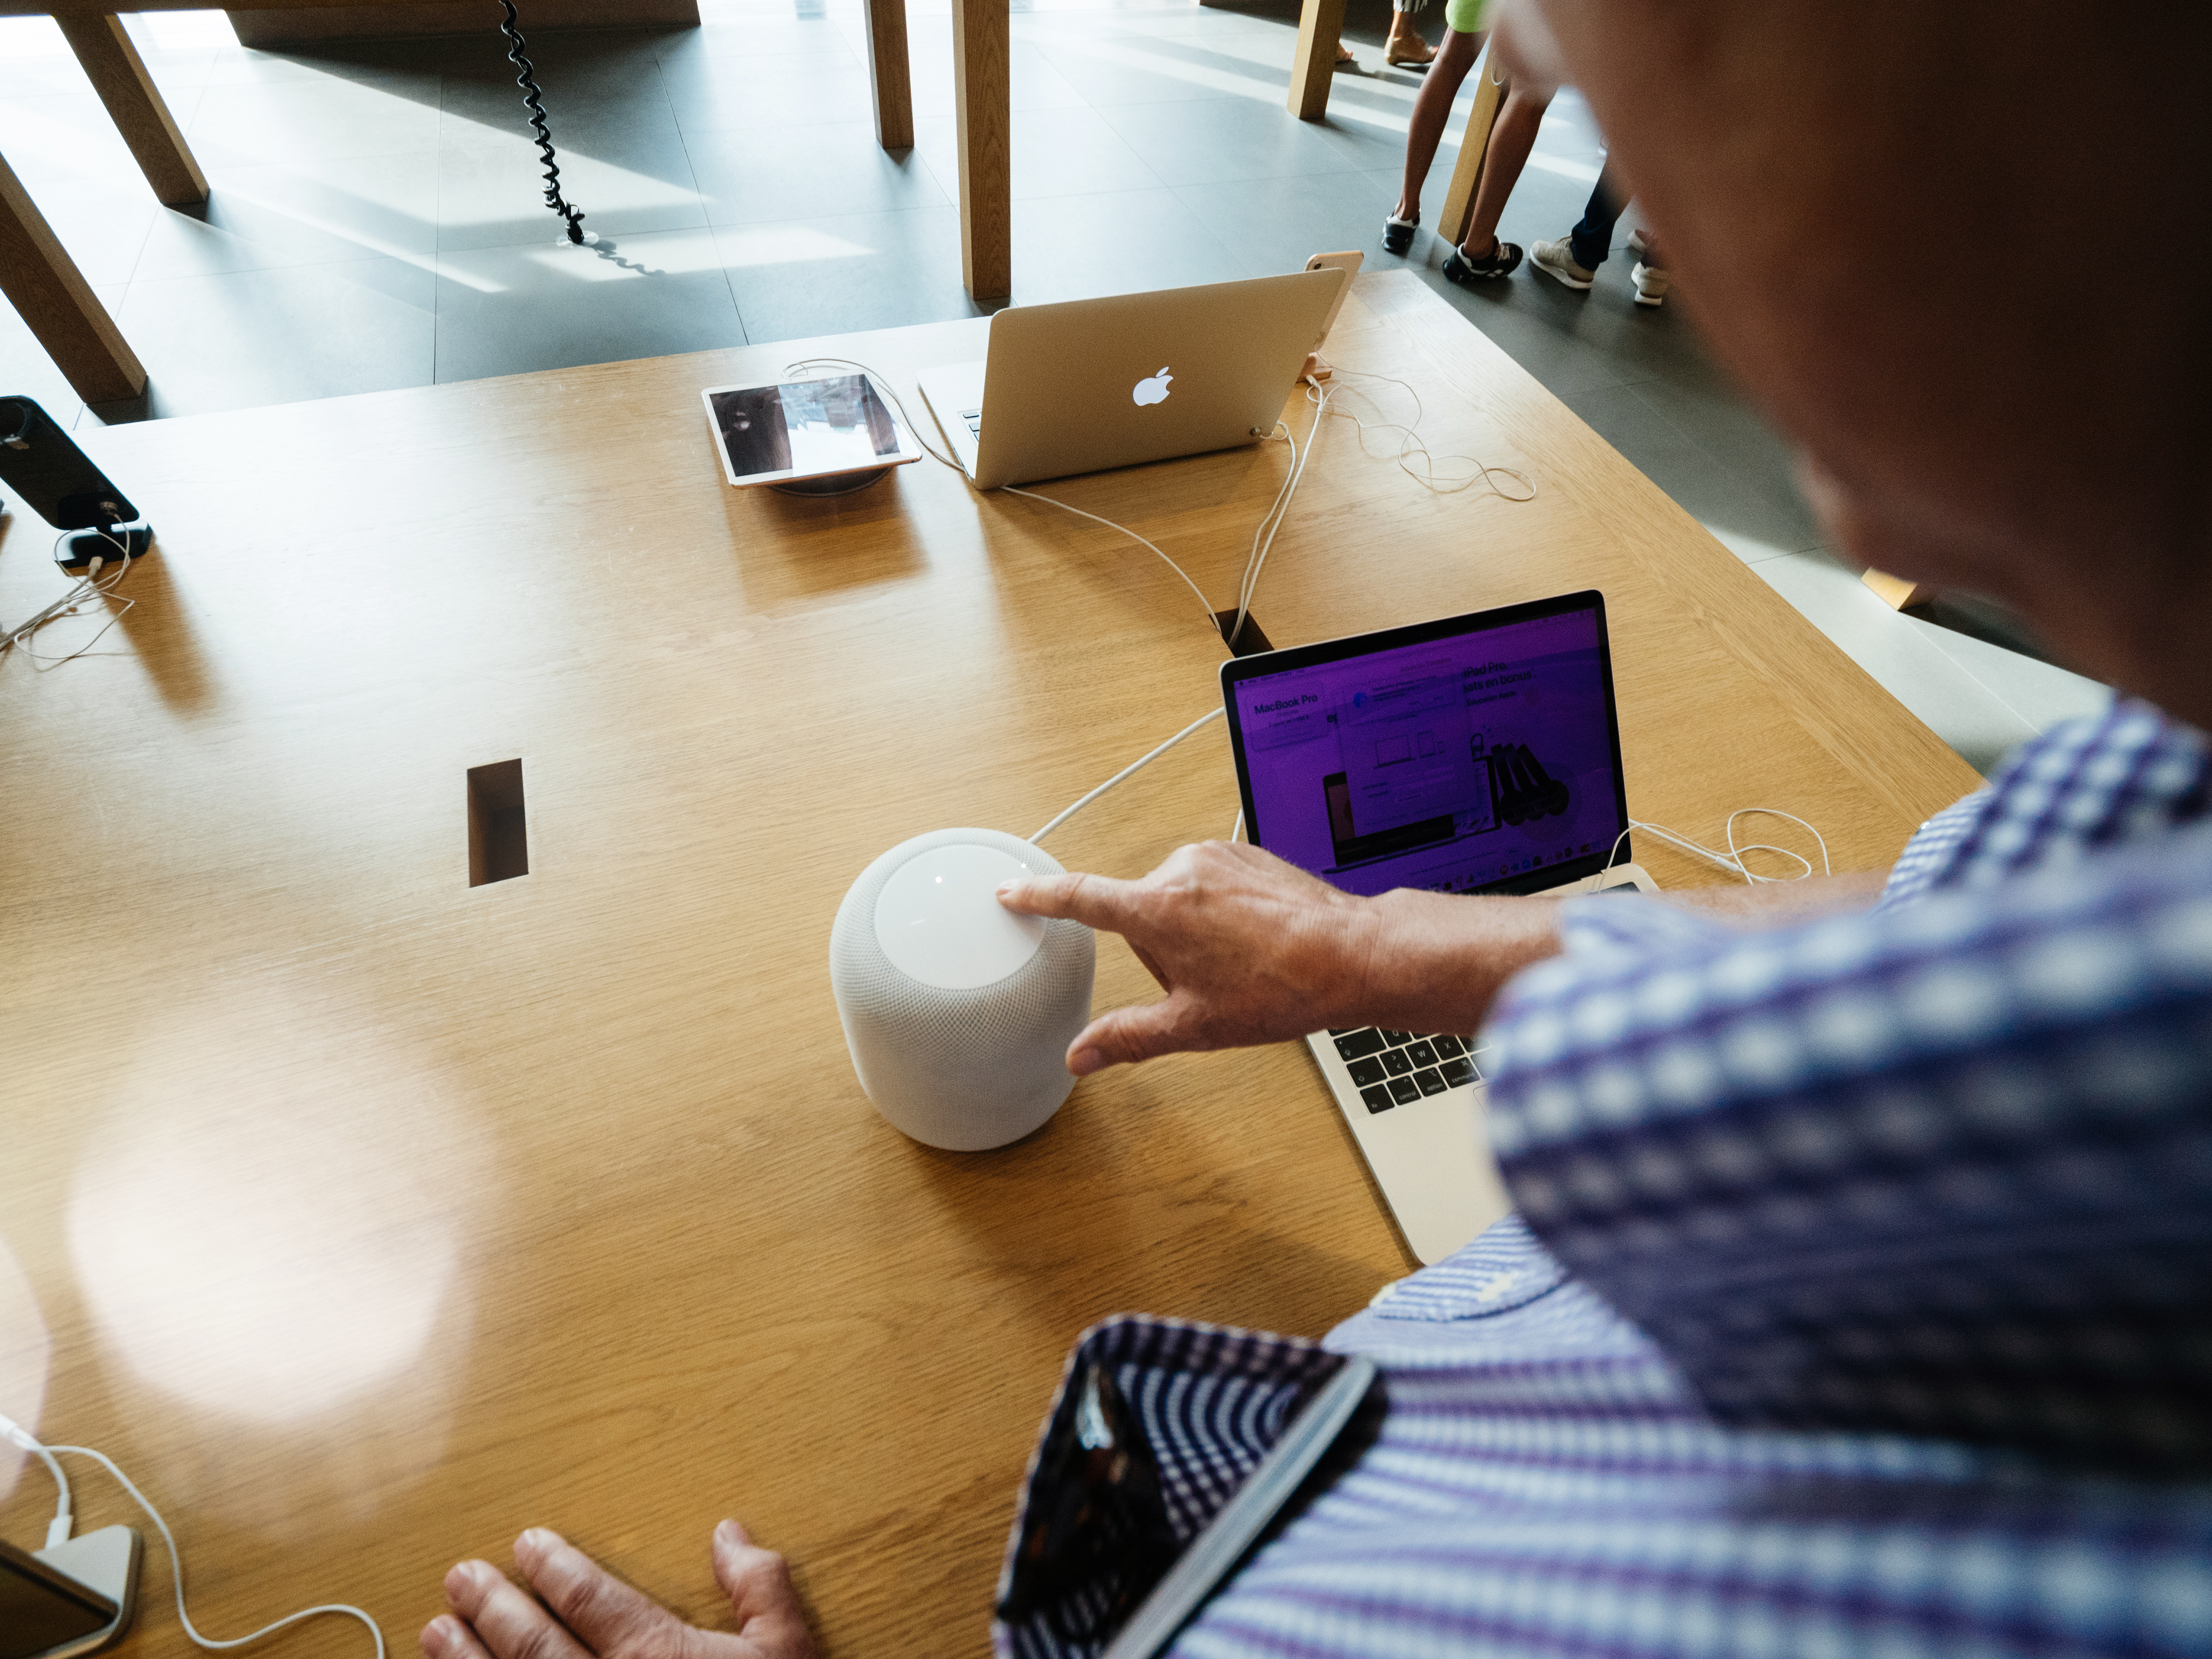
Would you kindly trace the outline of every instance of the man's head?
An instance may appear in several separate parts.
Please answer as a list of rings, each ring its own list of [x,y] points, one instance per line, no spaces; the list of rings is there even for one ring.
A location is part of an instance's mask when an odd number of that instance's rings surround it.
[[[1720,358],[1802,450],[1811,493],[1841,551],[1903,575],[1982,591],[2012,602],[2078,667],[2148,695],[2185,719],[2212,724],[2212,239],[2197,189],[2212,158],[2212,104],[2201,82],[2212,53],[2212,7],[2135,4],[2075,10],[2032,0],[1875,0],[1819,6],[1800,0],[1516,0],[1502,28],[1508,56],[1582,88],[1665,252],[1683,302]]]

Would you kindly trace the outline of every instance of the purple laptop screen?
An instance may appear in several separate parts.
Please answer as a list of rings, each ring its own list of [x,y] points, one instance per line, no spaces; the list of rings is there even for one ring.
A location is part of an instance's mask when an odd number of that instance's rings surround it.
[[[1616,784],[1607,669],[1595,610],[1577,610],[1242,680],[1231,686],[1250,784],[1255,842],[1349,891],[1367,896],[1396,887],[1468,891],[1607,852],[1626,822]]]

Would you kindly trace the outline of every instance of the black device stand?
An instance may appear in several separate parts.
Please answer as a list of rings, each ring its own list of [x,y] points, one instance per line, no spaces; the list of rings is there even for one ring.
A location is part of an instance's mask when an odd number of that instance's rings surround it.
[[[151,549],[153,539],[151,526],[143,522],[132,526],[116,525],[102,529],[86,530],[67,537],[57,544],[55,554],[56,563],[70,571],[83,571],[96,556],[112,564],[127,556],[134,560],[145,556]]]
[[[814,497],[842,495],[857,492],[872,485],[888,475],[894,469],[884,467],[774,483],[768,487],[781,493]]]

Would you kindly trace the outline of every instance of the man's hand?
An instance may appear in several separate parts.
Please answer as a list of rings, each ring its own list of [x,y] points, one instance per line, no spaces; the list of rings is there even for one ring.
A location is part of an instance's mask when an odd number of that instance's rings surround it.
[[[537,1595],[526,1593],[485,1560],[463,1560],[447,1573],[444,1588],[453,1613],[434,1619],[420,1634],[425,1659],[812,1659],[814,1648],[781,1555],[754,1546],[736,1520],[724,1520],[713,1534],[714,1575],[730,1599],[738,1627],[735,1634],[696,1629],[614,1577],[556,1534],[542,1528],[525,1531],[514,1543],[514,1560]]]
[[[1000,888],[1000,902],[1019,913],[1066,918],[1121,934],[1168,994],[1161,1002],[1116,1010],[1095,1019],[1070,1047],[1066,1064],[1076,1075],[1173,1052],[1279,1042],[1327,1027],[1379,1023],[1422,1031],[1474,1032],[1498,987],[1518,967],[1556,950],[1552,904],[1541,900],[1468,898],[1399,890],[1371,900],[1351,896],[1249,844],[1212,842],[1181,848],[1137,882],[1079,873],[1018,879]]]
[[[1182,1050],[1214,1048],[1286,1040],[1331,1023],[1335,1011],[1360,1003],[1376,932],[1371,906],[1247,843],[1208,842],[1181,848],[1147,876],[1134,882],[1075,872],[1010,881],[998,890],[1001,903],[1018,913],[1065,918],[1120,933],[1169,996],[1160,1003],[1115,1011],[1092,1022],[1070,1048],[1066,1064],[1076,1075]]]

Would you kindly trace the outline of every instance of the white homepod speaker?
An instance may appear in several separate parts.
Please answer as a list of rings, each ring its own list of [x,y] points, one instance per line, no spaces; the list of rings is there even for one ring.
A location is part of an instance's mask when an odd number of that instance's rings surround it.
[[[996,889],[1012,877],[1062,873],[1062,866],[1031,843],[998,830],[954,828],[914,837],[881,855],[860,875],[839,907],[830,941],[832,988],[857,1074],[870,1099],[890,1124],[917,1141],[949,1151],[977,1151],[1006,1146],[1050,1119],[1074,1086],[1064,1054],[1090,1018],[1097,947],[1091,930],[1073,921],[1016,915],[997,902]]]

